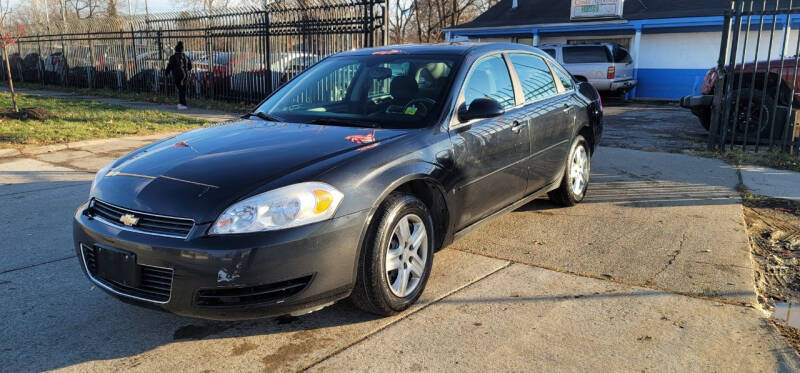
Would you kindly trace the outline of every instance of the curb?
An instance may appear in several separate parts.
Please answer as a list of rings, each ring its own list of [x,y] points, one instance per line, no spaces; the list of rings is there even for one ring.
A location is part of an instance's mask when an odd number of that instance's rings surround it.
[[[0,159],[5,158],[21,156],[21,152],[17,149],[13,148],[3,148],[1,149],[0,150]]]

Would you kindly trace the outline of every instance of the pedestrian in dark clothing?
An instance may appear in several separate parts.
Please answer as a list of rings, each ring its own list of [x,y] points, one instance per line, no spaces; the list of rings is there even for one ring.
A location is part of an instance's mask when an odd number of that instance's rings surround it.
[[[192,64],[190,58],[183,53],[184,49],[183,42],[179,41],[175,47],[175,53],[170,57],[166,69],[167,73],[172,75],[174,81],[179,95],[179,103],[176,107],[180,110],[188,109],[186,101],[186,91],[189,74],[192,69]]]

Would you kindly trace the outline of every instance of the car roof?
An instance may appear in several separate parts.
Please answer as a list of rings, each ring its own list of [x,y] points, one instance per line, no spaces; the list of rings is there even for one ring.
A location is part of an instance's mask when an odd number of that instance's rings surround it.
[[[613,43],[582,43],[578,44],[550,44],[542,45],[538,46],[541,48],[554,47],[574,47],[595,46],[601,46],[605,47],[612,46],[619,46],[619,44]]]
[[[359,56],[375,54],[388,54],[392,53],[405,54],[422,54],[455,55],[461,56],[472,52],[483,53],[498,50],[538,51],[534,48],[523,44],[506,42],[504,43],[486,43],[464,42],[452,42],[450,43],[426,44],[416,44],[394,45],[360,49],[340,53],[336,56]]]

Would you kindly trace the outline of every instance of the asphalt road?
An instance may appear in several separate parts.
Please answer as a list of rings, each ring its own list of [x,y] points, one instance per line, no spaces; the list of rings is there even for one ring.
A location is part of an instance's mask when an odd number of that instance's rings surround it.
[[[28,158],[0,158],[0,256],[0,328],[5,336],[0,343],[0,360],[4,371],[72,370],[287,371],[309,368],[313,370],[565,370],[798,370],[797,354],[766,321],[755,300],[753,276],[736,188],[736,172],[723,162],[680,155],[601,148],[595,157],[589,198],[581,205],[563,210],[542,199],[489,223],[436,255],[432,278],[419,304],[402,315],[381,319],[361,312],[344,302],[304,317],[232,322],[215,322],[181,317],[124,304],[94,288],[82,274],[72,251],[70,220],[74,208],[86,198],[92,175]]]

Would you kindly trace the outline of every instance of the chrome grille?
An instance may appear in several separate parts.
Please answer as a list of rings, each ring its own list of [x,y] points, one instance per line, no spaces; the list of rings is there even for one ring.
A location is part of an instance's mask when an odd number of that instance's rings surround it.
[[[186,238],[194,225],[194,220],[183,218],[169,217],[148,213],[126,209],[96,199],[91,202],[89,209],[90,216],[95,217],[107,223],[129,230],[140,231],[146,233],[182,238]],[[128,226],[121,222],[123,215],[131,215],[138,220],[135,224]]]

